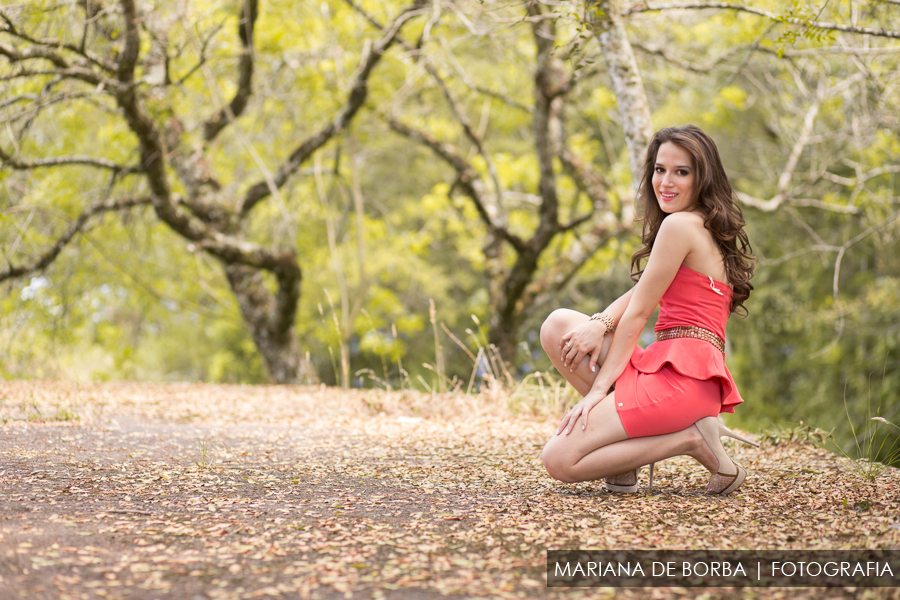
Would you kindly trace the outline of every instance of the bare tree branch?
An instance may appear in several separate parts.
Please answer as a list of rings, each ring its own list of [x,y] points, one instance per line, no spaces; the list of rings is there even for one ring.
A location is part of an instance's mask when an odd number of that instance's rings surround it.
[[[456,171],[458,184],[462,187],[466,195],[472,200],[479,215],[487,227],[509,243],[519,251],[523,251],[527,246],[526,242],[495,222],[488,210],[487,206],[475,185],[478,175],[475,169],[471,166],[454,146],[439,141],[428,133],[414,129],[391,117],[387,117],[388,124],[396,132],[429,148],[452,167]]]
[[[0,11],[0,19],[4,23],[0,28],[0,33],[5,33],[39,47],[29,51],[32,52],[50,52],[50,49],[64,49],[74,53],[96,66],[111,74],[116,72],[115,67],[89,51],[83,49],[68,43],[63,43],[55,39],[37,39],[18,30],[11,19],[2,11]],[[65,62],[61,55],[52,52],[52,56],[44,56],[58,66],[65,68],[66,65],[60,63]]]
[[[133,81],[135,66],[139,56],[140,46],[139,23],[135,0],[120,0],[124,15],[125,27],[124,45],[121,52],[116,70],[117,76],[120,81],[124,83],[129,83]]]
[[[138,139],[141,157],[141,169],[145,173],[152,195],[154,209],[159,218],[175,231],[190,241],[199,242],[214,240],[213,246],[220,251],[230,245],[214,238],[222,235],[198,219],[193,217],[177,206],[173,201],[165,164],[166,147],[154,122],[141,107],[133,84],[135,65],[137,61],[140,44],[137,13],[134,0],[120,0],[125,20],[126,40],[119,61],[117,76],[122,84],[116,92],[116,100],[124,115],[129,127]],[[237,248],[233,248],[238,254],[247,253]]]
[[[793,206],[800,206],[813,207],[840,213],[849,214],[857,214],[861,212],[860,208],[856,206],[846,205],[841,205],[829,203],[814,199],[804,199],[793,199],[789,200],[789,204]]]
[[[503,193],[496,167],[492,158],[489,153],[485,150],[482,139],[475,131],[471,123],[460,105],[455,99],[444,81],[439,75],[436,69],[426,60],[424,64],[426,69],[430,74],[450,106],[453,113],[457,120],[461,125],[466,136],[475,147],[478,152],[485,160],[495,191],[498,202]]]
[[[42,94],[34,94],[28,93],[19,95],[8,99],[0,103],[0,109],[19,103],[27,102],[36,103],[40,103],[37,109],[33,107],[24,110],[19,113],[7,118],[7,122],[11,122],[19,118],[30,110],[38,110],[57,103],[78,99],[85,99],[92,98],[97,95],[95,92],[67,92],[57,94],[41,102],[47,91],[46,87]]]
[[[23,161],[15,159],[0,149],[0,164],[5,165],[17,170],[26,170],[64,165],[85,165],[108,169],[120,174],[129,174],[140,172],[140,168],[136,166],[127,166],[119,164],[104,158],[99,158],[84,156],[68,156],[38,159],[30,161]]]
[[[579,217],[575,217],[568,222],[560,225],[559,230],[561,232],[569,231],[576,228],[580,225],[592,219],[594,213],[591,211]]]
[[[61,56],[42,47],[32,48],[27,48],[19,50],[4,44],[0,44],[0,55],[6,56],[10,62],[18,62],[38,59],[47,60],[57,67],[62,69],[66,69],[70,66]]]
[[[592,210],[582,217],[574,219],[568,223],[562,225],[561,231],[568,231],[589,220],[593,215],[595,210],[608,205],[607,186],[602,177],[590,169],[567,148],[563,147],[558,155],[568,176],[573,180],[580,191],[586,194],[592,205]]]
[[[787,195],[787,189],[795,170],[801,155],[808,143],[815,124],[815,120],[821,106],[822,98],[820,97],[815,100],[809,107],[804,118],[804,122],[799,135],[788,157],[785,168],[779,177],[776,195],[772,200],[773,208],[777,208],[777,205],[784,201]]]
[[[93,86],[103,86],[109,88],[111,92],[119,87],[114,81],[103,78],[90,70],[72,67],[67,69],[35,70],[21,68],[17,71],[6,75],[0,76],[0,81],[9,81],[28,77],[54,75],[66,79],[73,79],[82,81],[90,84]],[[1,50],[0,54],[4,54]]]
[[[533,108],[515,100],[507,95],[491,90],[483,86],[476,86],[471,89],[477,92],[490,97],[496,98],[501,101],[510,106],[528,113],[533,113]]]
[[[477,151],[484,159],[495,190],[496,206],[501,213],[501,222],[496,224],[501,227],[505,225],[505,217],[502,213],[503,209],[501,200],[504,194],[496,167],[492,157],[485,149],[481,137],[472,126],[462,107],[452,94],[446,83],[428,57],[421,49],[428,39],[431,29],[438,22],[440,14],[436,13],[428,22],[420,38],[415,46],[400,36],[397,37],[397,42],[411,54],[415,55],[417,61],[421,63],[437,85],[467,137],[475,147]],[[452,51],[441,38],[443,47],[461,78],[471,89],[475,86],[457,63]],[[352,0],[344,1],[363,16],[372,24],[377,27],[382,28],[374,18]]]
[[[900,165],[884,165],[861,174],[855,178],[846,178],[827,172],[823,173],[823,177],[837,183],[850,187],[855,187],[864,183],[870,179],[881,175],[895,173],[900,173]]]
[[[273,176],[274,185],[280,189],[294,172],[316,151],[347,126],[365,102],[368,92],[368,78],[384,54],[396,40],[402,26],[410,19],[422,13],[421,5],[424,0],[417,0],[413,5],[405,10],[385,28],[383,37],[366,51],[353,79],[353,86],[344,105],[330,122],[316,133],[306,139],[292,151],[288,158],[277,170]],[[259,202],[271,194],[270,186],[265,180],[254,184],[248,189],[240,206],[240,214],[245,215]]]
[[[632,235],[626,228],[622,227],[620,222],[609,220],[586,232],[583,237],[588,239],[577,238],[576,243],[578,247],[559,257],[539,279],[528,286],[523,294],[523,301],[532,304],[540,304],[544,298],[552,297],[567,285],[593,256],[594,252],[589,248],[598,248],[611,239],[623,234]]]
[[[243,47],[238,68],[239,75],[238,88],[234,97],[227,108],[223,107],[218,114],[213,117],[204,124],[204,140],[208,142],[212,140],[234,119],[240,116],[246,107],[252,92],[252,80],[254,69],[254,60],[253,37],[255,23],[258,15],[258,0],[243,0],[238,26],[240,39]]]
[[[878,224],[867,229],[838,247],[827,248],[828,250],[837,251],[838,253],[836,257],[832,285],[832,291],[834,306],[839,306],[838,298],[839,290],[839,280],[841,267],[843,258],[846,252],[849,248],[870,235],[886,227],[895,221],[900,215],[900,211],[892,215]],[[839,310],[838,332],[832,342],[811,356],[816,357],[822,355],[835,345],[840,339],[843,332],[845,323],[843,310]]]
[[[175,81],[175,85],[181,85],[195,73],[205,65],[208,59],[206,53],[208,46],[218,31],[222,28],[222,23],[212,29],[208,36],[204,39],[199,52],[200,56],[197,63],[192,67],[185,74]]]
[[[13,278],[20,277],[43,269],[53,262],[65,246],[71,241],[74,236],[80,232],[92,217],[108,212],[128,209],[137,206],[151,204],[151,199],[146,197],[111,200],[97,203],[89,207],[72,223],[67,231],[47,250],[39,257],[28,265],[17,267],[12,265],[10,258],[6,259],[10,265],[8,269],[0,272],[0,282]]]
[[[785,22],[807,28],[814,28],[896,39],[900,39],[900,32],[891,31],[883,29],[876,29],[813,21],[807,21],[801,18],[778,14],[748,6],[725,3],[683,3],[679,4],[669,4],[652,6],[646,5],[633,6],[624,14],[631,14],[669,10],[690,9],[722,9],[739,11],[759,15],[780,22]]]
[[[776,193],[771,199],[763,200],[736,190],[736,197],[745,204],[766,212],[774,211],[789,198],[789,187],[801,155],[810,142],[816,119],[821,105],[828,97],[838,93],[862,79],[862,73],[842,81],[826,91],[821,85],[814,100],[807,109],[801,130],[791,150],[784,168],[779,177]],[[800,205],[813,206],[818,205],[812,201]],[[835,210],[835,205],[828,205],[829,210]],[[842,212],[852,212],[852,206],[850,210],[838,209]]]
[[[211,254],[223,260],[226,264],[235,265],[243,265],[269,271],[277,276],[299,270],[294,252],[289,250],[281,251],[274,251],[212,230],[207,238],[198,240],[197,246]]]
[[[733,46],[718,56],[704,64],[696,64],[683,59],[681,56],[668,52],[663,48],[650,47],[637,41],[632,41],[631,46],[645,53],[662,57],[668,63],[677,65],[683,69],[698,73],[707,73],[732,56],[743,50],[753,50],[757,49],[755,44],[749,44],[742,46]]]

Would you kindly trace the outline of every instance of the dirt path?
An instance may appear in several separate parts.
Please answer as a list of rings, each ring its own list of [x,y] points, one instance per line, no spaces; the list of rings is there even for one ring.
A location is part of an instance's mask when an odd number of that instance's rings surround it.
[[[620,496],[608,494],[600,483],[562,485],[543,474],[538,453],[551,426],[532,419],[515,419],[466,399],[301,388],[192,385],[0,383],[0,599],[84,598],[195,599],[209,598],[674,597],[697,597],[699,589],[549,589],[544,586],[547,548],[660,548],[779,549],[900,548],[900,474],[893,468],[868,485],[823,451],[796,444],[730,449],[752,475],[739,494],[722,499],[702,493],[706,475],[693,461],[677,459],[662,465],[653,493]],[[900,598],[899,589],[712,589],[705,597]]]

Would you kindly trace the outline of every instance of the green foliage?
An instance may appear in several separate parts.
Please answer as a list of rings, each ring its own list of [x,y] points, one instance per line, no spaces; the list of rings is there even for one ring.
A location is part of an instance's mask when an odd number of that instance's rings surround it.
[[[834,40],[834,31],[822,27],[816,24],[830,1],[826,0],[821,7],[803,2],[799,0],[793,0],[786,14],[777,18],[776,21],[782,23],[782,34],[775,42],[778,57],[783,58],[786,47],[795,45],[798,36],[816,43],[821,43]]]
[[[823,445],[830,439],[834,439],[831,431],[823,431],[817,428],[814,429],[800,421],[797,426],[771,427],[764,429],[759,437],[759,443],[777,446],[783,443],[790,443],[794,442],[804,444]]]

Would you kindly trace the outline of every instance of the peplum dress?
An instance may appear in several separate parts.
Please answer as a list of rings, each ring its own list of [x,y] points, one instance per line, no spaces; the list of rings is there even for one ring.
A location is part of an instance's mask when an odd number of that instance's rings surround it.
[[[629,438],[667,434],[685,429],[701,418],[734,411],[734,407],[743,402],[732,377],[725,364],[724,354],[710,342],[698,338],[681,337],[653,342],[646,348],[636,347],[625,369],[616,382],[614,396],[618,415]],[[733,293],[728,285],[681,265],[673,281],[660,300],[660,314],[655,328],[656,332],[679,326],[700,327],[714,333],[723,341]]]

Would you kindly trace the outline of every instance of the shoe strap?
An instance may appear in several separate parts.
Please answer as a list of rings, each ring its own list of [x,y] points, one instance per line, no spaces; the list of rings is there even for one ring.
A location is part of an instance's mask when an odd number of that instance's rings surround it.
[[[740,466],[736,462],[731,459],[736,471],[734,474],[726,474],[721,472],[717,472],[716,475],[725,478],[730,478],[727,485],[721,489],[725,490],[736,480],[740,473]],[[714,493],[718,494],[723,493],[720,491]]]

